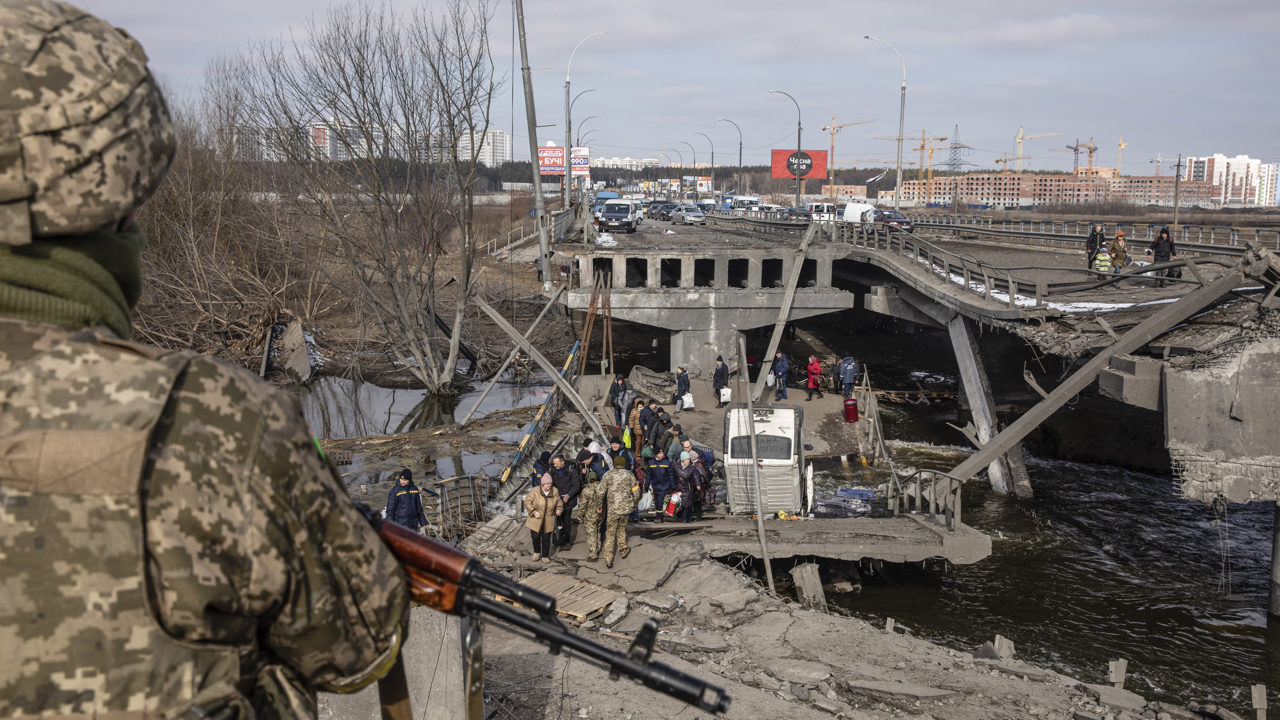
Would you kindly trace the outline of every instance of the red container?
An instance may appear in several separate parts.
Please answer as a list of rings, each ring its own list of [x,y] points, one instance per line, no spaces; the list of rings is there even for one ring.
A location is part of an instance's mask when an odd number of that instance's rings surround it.
[[[853,423],[859,420],[857,400],[854,398],[847,398],[843,400],[844,408],[844,418],[846,422]]]

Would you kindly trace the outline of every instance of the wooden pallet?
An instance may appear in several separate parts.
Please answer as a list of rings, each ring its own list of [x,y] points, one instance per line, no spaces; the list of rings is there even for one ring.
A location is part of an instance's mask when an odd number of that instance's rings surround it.
[[[548,571],[542,571],[523,581],[525,586],[552,596],[556,599],[557,615],[580,623],[600,612],[623,595],[618,592],[580,580],[572,576]],[[525,607],[506,598],[499,597],[498,600],[520,607]]]

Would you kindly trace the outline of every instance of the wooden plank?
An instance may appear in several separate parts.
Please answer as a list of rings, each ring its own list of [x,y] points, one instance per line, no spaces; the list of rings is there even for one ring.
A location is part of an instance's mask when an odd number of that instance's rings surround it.
[[[604,609],[623,594],[578,579],[572,576],[542,570],[524,581],[526,586],[552,596],[556,598],[557,615],[581,622]],[[498,600],[518,607],[525,607],[507,598],[499,597]]]

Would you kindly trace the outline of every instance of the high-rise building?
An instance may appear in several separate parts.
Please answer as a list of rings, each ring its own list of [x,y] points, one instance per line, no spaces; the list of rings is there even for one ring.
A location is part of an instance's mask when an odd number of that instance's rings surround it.
[[[477,161],[489,167],[497,167],[512,160],[511,138],[509,134],[502,130],[491,128],[484,133],[480,144]],[[476,134],[465,134],[459,137],[457,153],[460,158],[466,159],[471,155]]]
[[[1216,201],[1222,205],[1268,205],[1274,202],[1274,187],[1264,188],[1262,182],[1262,162],[1243,154],[1229,158],[1221,153],[1209,156],[1186,158],[1182,176],[1184,180],[1212,182],[1217,191]]]

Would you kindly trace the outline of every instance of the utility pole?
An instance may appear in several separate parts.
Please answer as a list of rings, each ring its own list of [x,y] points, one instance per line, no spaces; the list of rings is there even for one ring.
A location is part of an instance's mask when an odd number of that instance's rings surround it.
[[[1180,202],[1180,184],[1182,172],[1182,155],[1179,153],[1175,169],[1174,198],[1173,227],[1173,232],[1177,235],[1178,223],[1178,218]]]
[[[543,282],[543,292],[548,293],[552,290],[551,274],[549,261],[550,253],[548,234],[545,219],[546,213],[544,196],[542,190],[537,141],[537,128],[535,107],[530,65],[528,59],[526,36],[522,4],[522,0],[515,0],[520,44],[523,83],[525,99],[533,185],[535,198],[535,210],[539,236],[539,266],[542,272]],[[566,169],[569,161],[566,154]]]

